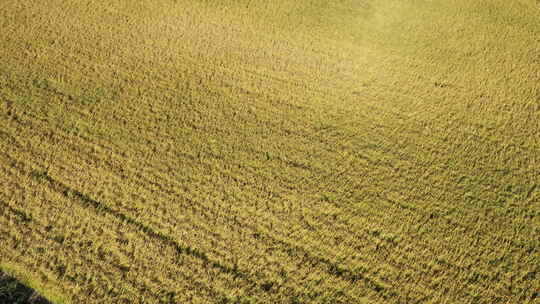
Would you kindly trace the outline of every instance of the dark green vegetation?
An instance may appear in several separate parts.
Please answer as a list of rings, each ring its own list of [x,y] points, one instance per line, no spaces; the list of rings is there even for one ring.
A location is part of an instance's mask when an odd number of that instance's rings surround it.
[[[0,303],[11,304],[49,304],[51,303],[39,296],[36,292],[24,285],[19,282],[5,273],[0,270]]]
[[[280,1],[64,0],[35,1],[2,0],[0,7],[0,265],[56,303],[540,303],[540,9],[536,1],[402,0]]]

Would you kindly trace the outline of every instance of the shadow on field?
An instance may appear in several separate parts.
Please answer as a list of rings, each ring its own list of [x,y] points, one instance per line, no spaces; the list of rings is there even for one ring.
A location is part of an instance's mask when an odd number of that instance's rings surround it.
[[[52,304],[52,303],[40,296],[35,291],[28,287],[22,284],[16,280],[0,270],[0,303],[19,304]]]

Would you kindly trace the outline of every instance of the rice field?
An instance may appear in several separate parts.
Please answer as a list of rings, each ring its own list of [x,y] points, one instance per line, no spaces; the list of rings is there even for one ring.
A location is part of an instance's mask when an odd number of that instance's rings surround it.
[[[381,0],[298,1],[74,0],[25,1],[1,0],[0,9],[0,268],[55,303],[385,303],[540,304],[540,4],[534,0],[503,1]]]

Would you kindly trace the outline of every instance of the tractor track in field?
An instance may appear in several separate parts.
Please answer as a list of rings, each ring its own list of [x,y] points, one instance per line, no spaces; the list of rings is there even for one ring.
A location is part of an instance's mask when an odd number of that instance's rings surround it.
[[[279,286],[279,284],[272,282],[259,283],[248,274],[235,267],[231,267],[211,259],[203,252],[188,245],[183,245],[179,243],[171,237],[156,231],[150,227],[143,224],[133,219],[127,215],[111,208],[103,203],[95,200],[81,192],[64,184],[48,175],[46,172],[41,172],[31,168],[31,172],[25,172],[30,176],[39,180],[45,181],[51,188],[60,193],[68,199],[77,201],[83,206],[91,209],[98,213],[106,213],[116,218],[121,222],[127,223],[148,236],[174,249],[180,255],[187,255],[203,261],[203,264],[218,270],[223,273],[230,274],[235,278],[240,279],[246,282],[250,288],[256,292],[267,292],[271,289],[266,286]],[[29,221],[30,219],[22,212],[12,208],[15,213],[20,217]],[[15,165],[20,170],[24,170],[19,162],[11,158],[11,166]],[[288,295],[299,298],[301,294],[289,289],[287,291]],[[337,277],[341,276],[338,272]]]
[[[357,274],[355,274],[349,270],[341,268],[334,264],[334,265],[327,263],[330,261],[317,261],[312,258],[307,259],[313,263],[321,265],[326,265],[325,268],[328,268],[327,272],[333,275],[336,275],[343,278],[348,281],[353,283],[359,280],[362,281],[366,281],[365,283],[369,285],[374,286],[374,290],[381,290],[381,287],[369,282],[369,278],[367,281],[363,278]],[[80,193],[76,195],[76,196],[82,199],[88,198],[84,194]],[[417,208],[413,208],[413,212],[417,213],[420,210]],[[148,228],[140,227],[143,230]],[[193,253],[197,256],[197,251]],[[395,203],[395,201],[390,201],[391,203]],[[292,245],[288,244],[287,246],[291,247]],[[230,270],[225,270],[225,272],[230,271]],[[63,187],[67,187],[64,184]],[[202,254],[201,257],[205,257]],[[162,236],[157,235],[161,238]],[[282,244],[284,247],[285,243]],[[298,249],[293,250],[297,251]]]
[[[0,204],[3,208],[0,209],[0,215],[5,215],[5,213],[11,213],[16,220],[21,226],[32,230],[32,235],[33,235],[41,240],[34,240],[42,244],[46,240],[57,243],[60,247],[63,243],[66,237],[53,236],[48,232],[48,228],[37,222],[29,215],[25,211],[14,208],[9,204],[1,199],[0,200]],[[226,301],[226,297],[207,284],[200,282],[182,272],[178,272],[178,275],[182,276],[187,282],[190,282],[202,290],[205,290],[208,294],[214,298]],[[130,284],[143,294],[150,289],[148,285],[127,277],[124,272],[122,280]],[[86,267],[90,267],[91,264],[98,272],[104,270],[101,264],[104,260],[97,261],[88,258],[86,254],[80,253],[79,258],[84,260]],[[107,263],[114,267],[118,267],[121,272],[127,271],[124,267],[116,265],[112,262],[107,260]],[[63,272],[57,269],[50,268],[52,271],[58,274],[58,276],[63,276]],[[163,240],[151,234],[147,235],[158,241],[164,242]],[[15,239],[12,240],[18,243],[17,248],[18,247],[24,246]],[[76,282],[75,278],[72,277],[67,279]],[[122,221],[123,219],[118,217],[118,220]],[[35,229],[37,225],[40,229]]]

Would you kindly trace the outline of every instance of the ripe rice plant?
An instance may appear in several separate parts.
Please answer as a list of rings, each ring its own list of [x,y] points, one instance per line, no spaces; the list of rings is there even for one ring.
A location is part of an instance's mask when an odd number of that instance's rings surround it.
[[[77,0],[24,1],[2,0],[0,10],[0,267],[55,303],[540,303],[540,7],[536,1],[320,0],[296,1]]]

